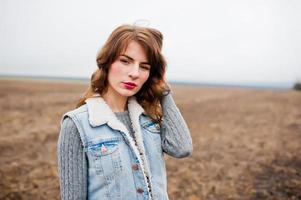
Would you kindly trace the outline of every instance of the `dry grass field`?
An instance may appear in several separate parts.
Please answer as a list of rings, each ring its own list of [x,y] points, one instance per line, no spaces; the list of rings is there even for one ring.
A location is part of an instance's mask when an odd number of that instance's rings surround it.
[[[270,90],[181,86],[173,87],[174,98],[188,124],[192,134],[194,150],[193,154],[190,158],[178,159],[166,156],[168,175],[168,189],[171,200],[289,200],[301,200],[301,92],[290,90]],[[42,81],[26,81],[0,80],[0,111],[1,115],[0,128],[0,199],[49,200],[59,199],[59,186],[57,168],[56,149],[61,115],[74,107],[75,103],[87,86],[83,84],[50,82]]]

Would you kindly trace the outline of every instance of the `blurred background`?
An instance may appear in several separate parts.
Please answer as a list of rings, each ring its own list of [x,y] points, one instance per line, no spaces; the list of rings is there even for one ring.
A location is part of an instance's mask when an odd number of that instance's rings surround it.
[[[140,20],[149,20],[149,26],[159,29],[164,35],[164,53],[168,61],[168,80],[176,82],[188,82],[208,84],[219,84],[265,86],[288,88],[301,79],[301,3],[297,0],[237,0],[225,1],[221,0],[203,1],[192,0],[188,1],[115,1],[98,1],[94,0],[84,1],[77,0],[73,1],[65,0],[42,1],[2,0],[0,4],[0,70],[1,75],[14,75],[89,78],[96,67],[95,58],[97,53],[114,28],[122,24],[132,24]],[[141,25],[148,25],[142,21]]]
[[[296,200],[301,198],[301,92],[301,36],[301,0],[228,0],[148,1],[130,0],[126,1],[32,0],[0,0],[0,112],[2,115],[0,125],[0,199],[60,199],[56,152],[57,142],[60,129],[60,120],[63,113],[75,108],[76,103],[88,86],[90,76],[96,68],[96,55],[112,31],[118,26],[124,24],[135,24],[156,28],[164,34],[163,52],[168,62],[167,78],[172,86],[174,99],[187,123],[192,135],[194,152],[191,157],[179,160],[165,155],[168,177],[168,192],[171,200],[254,200]]]

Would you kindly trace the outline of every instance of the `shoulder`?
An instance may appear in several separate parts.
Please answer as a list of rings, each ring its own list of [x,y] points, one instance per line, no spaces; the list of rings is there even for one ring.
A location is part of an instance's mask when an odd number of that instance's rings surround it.
[[[69,114],[77,115],[88,112],[87,105],[85,104],[83,105],[82,105],[79,107],[69,111],[64,114],[64,115]]]
[[[87,114],[88,111],[87,106],[85,103],[84,105],[83,105],[79,107],[69,111],[63,114],[61,120],[61,124],[64,120],[64,119],[68,117],[73,119],[73,118],[81,116]]]
[[[79,146],[79,145],[83,146],[81,141],[80,134],[76,125],[73,120],[69,117],[66,117],[63,121],[61,127],[59,135],[58,144],[58,151],[61,155],[62,154],[65,152],[69,152],[70,148],[71,147],[72,147],[75,145]]]
[[[61,126],[62,129],[75,130],[77,129],[76,126],[75,122],[73,121],[71,117],[66,116],[62,121]]]

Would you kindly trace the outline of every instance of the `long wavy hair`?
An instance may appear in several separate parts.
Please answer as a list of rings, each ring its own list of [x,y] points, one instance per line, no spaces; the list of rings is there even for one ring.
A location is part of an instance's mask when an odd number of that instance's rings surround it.
[[[147,114],[153,121],[160,122],[162,119],[162,108],[160,102],[163,92],[169,90],[167,83],[165,81],[164,77],[166,69],[166,62],[164,57],[161,53],[162,47],[163,36],[161,32],[153,28],[130,25],[121,25],[114,30],[110,35],[108,39],[98,53],[96,60],[98,69],[92,74],[90,84],[83,96],[79,101],[76,107],[78,107],[85,104],[85,100],[92,97],[96,94],[102,95],[106,93],[108,86],[108,75],[111,64],[123,53],[125,52],[128,45],[131,41],[137,41],[144,49],[151,67],[149,77],[138,92],[134,96],[136,97],[137,101],[144,109]]]

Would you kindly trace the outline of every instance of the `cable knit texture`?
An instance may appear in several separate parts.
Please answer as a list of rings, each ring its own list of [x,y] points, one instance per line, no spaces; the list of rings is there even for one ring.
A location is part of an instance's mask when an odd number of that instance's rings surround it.
[[[57,151],[58,157],[58,162],[60,178],[61,194],[61,200],[69,199],[67,200],[83,199],[87,199],[87,162],[86,158],[80,138],[79,133],[74,122],[70,118],[66,118],[63,122],[58,142],[58,147]]]
[[[75,124],[70,118],[67,118],[63,121],[58,142],[58,146],[57,150],[59,171],[60,176],[61,198],[63,200],[82,200],[87,199],[87,183],[88,179],[87,174],[87,159],[85,155],[79,134]],[[170,93],[162,98],[161,102],[163,110],[163,120],[161,126],[161,130],[162,148],[165,153],[178,158],[189,156],[192,152],[192,142],[188,128]],[[131,122],[128,111],[124,111],[126,112],[114,113],[120,121],[125,124],[131,135],[133,135],[133,130],[131,126]]]
[[[180,158],[188,156],[192,153],[192,142],[189,130],[186,123],[181,114],[173,99],[171,94],[166,95],[161,102],[163,110],[163,121],[161,125],[162,126],[161,130],[162,146],[164,152],[174,157]]]

